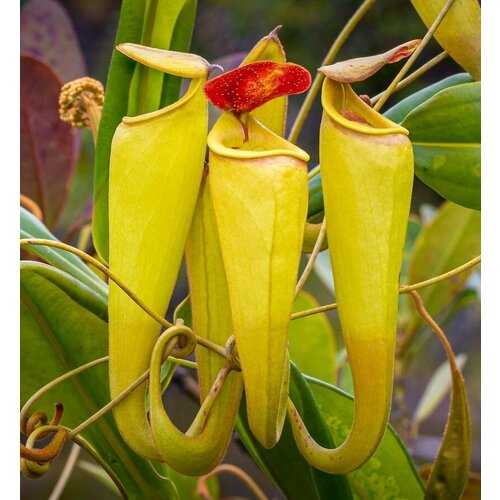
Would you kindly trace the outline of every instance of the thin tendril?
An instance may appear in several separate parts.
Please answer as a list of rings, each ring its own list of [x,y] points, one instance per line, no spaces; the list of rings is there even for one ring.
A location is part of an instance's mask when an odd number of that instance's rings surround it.
[[[79,249],[58,241],[44,239],[30,238],[20,240],[20,245],[23,246],[37,245],[54,247],[75,254],[83,260],[93,265],[103,273],[118,286],[140,307],[150,316],[167,329],[174,325],[157,313],[143,302],[117,275],[98,260]],[[199,336],[196,336],[197,343],[227,359],[225,348],[213,342]]]
[[[311,272],[313,268],[318,255],[321,250],[321,248],[326,232],[326,217],[324,217],[321,227],[312,252],[307,263],[305,268],[296,286],[295,290],[294,299],[296,299],[299,293],[303,287]]]
[[[70,478],[79,457],[81,448],[75,443],[74,443],[67,459],[63,470],[52,492],[49,497],[49,500],[58,500],[63,492]]]
[[[400,287],[399,292],[401,294],[406,293],[435,284],[450,278],[473,267],[481,262],[481,257],[480,255],[462,265],[447,272],[424,281],[411,285],[405,285]],[[312,315],[333,310],[337,308],[337,304],[333,303],[315,308],[291,314],[291,319],[293,320]]]
[[[105,356],[80,366],[62,375],[51,381],[40,389],[30,397],[23,407],[20,414],[21,428],[24,433],[24,422],[31,407],[43,396],[59,384],[95,366],[105,363],[109,361],[109,356]],[[107,408],[111,403],[113,407],[118,401],[114,399],[99,411],[99,416],[90,422],[88,421],[94,418],[97,414],[92,415],[89,419],[80,425],[79,428],[85,424],[85,427],[96,420],[111,408]],[[166,359],[171,362],[191,368],[196,368],[197,364],[194,362],[169,356]],[[138,383],[138,379],[123,392],[131,391],[136,387],[134,384]],[[123,393],[117,397],[122,399]],[[72,435],[68,437],[72,438],[74,431],[72,431]],[[77,431],[81,432],[82,428]],[[107,409],[103,412],[106,407]]]
[[[431,59],[416,70],[405,78],[399,82],[393,91],[393,93],[398,91],[404,88],[412,83],[416,80],[426,72],[444,60],[448,57],[448,53],[445,50]],[[385,92],[382,92],[371,98],[372,105],[376,104]]]
[[[448,0],[431,26],[422,40],[422,41],[413,53],[409,58],[380,98],[373,108],[375,111],[379,111],[384,104],[391,95],[400,81],[401,81],[408,71],[430,40],[454,2],[456,0]]]
[[[109,465],[106,460],[102,458],[88,442],[80,435],[76,435],[71,438],[73,442],[77,444],[93,458],[103,469],[108,475],[111,479],[124,499],[128,498],[128,495],[120,480],[113,470]]]
[[[43,213],[41,209],[37,203],[33,200],[27,196],[21,193],[20,196],[20,205],[29,211],[37,218],[42,221],[43,221]]]
[[[206,499],[211,499],[211,497],[207,485],[207,481],[213,476],[224,472],[233,474],[234,475],[244,482],[255,495],[258,500],[267,500],[268,498],[253,479],[244,471],[238,467],[230,464],[221,464],[212,471],[199,479],[197,490],[197,494]]]
[[[331,64],[349,36],[366,13],[372,6],[376,0],[365,0],[345,25],[332,45],[321,65],[322,66]],[[317,73],[305,99],[301,107],[288,137],[288,141],[295,143],[302,129],[304,123],[307,117],[321,86],[324,76],[322,73]]]

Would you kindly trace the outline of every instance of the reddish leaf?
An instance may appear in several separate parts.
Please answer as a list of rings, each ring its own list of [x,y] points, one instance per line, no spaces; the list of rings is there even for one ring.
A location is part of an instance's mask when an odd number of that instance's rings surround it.
[[[45,225],[50,229],[54,228],[65,204],[74,167],[78,148],[78,135],[75,130],[60,120],[58,110],[58,99],[62,82],[48,65],[34,56],[23,54],[21,60],[21,192],[33,200],[42,209]]]
[[[70,19],[63,7],[57,2],[53,0],[30,0],[22,9],[20,18],[21,30],[21,50],[39,57],[52,66],[63,82],[69,81],[86,75],[86,67],[78,39]]]
[[[269,101],[277,97],[301,93],[307,90],[311,83],[311,75],[306,69],[299,65],[292,63],[279,63],[272,61],[257,61],[221,75],[207,82],[204,87],[205,93],[213,105],[226,111],[233,110],[238,113],[249,112]]]

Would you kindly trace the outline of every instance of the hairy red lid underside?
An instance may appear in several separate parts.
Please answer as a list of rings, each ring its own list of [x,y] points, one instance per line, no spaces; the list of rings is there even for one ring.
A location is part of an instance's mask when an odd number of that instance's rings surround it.
[[[272,99],[283,96],[302,93],[308,89],[311,83],[311,75],[306,69],[299,65],[292,63],[279,63],[272,61],[259,61],[240,67],[219,76],[207,82],[204,86],[204,90],[207,97],[213,105],[225,111],[233,110],[237,113],[249,112],[262,105]]]

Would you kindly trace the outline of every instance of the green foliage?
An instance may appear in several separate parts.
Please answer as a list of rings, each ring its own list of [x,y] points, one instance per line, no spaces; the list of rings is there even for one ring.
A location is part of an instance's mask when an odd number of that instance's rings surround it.
[[[112,137],[123,116],[133,116],[145,110],[152,111],[173,102],[179,94],[180,79],[141,66],[114,49],[111,61],[106,88],[106,97],[97,140],[94,180],[94,203],[93,236],[96,249],[104,260],[108,261],[108,201],[109,163]],[[195,0],[178,0],[174,2],[167,0],[123,0],[115,45],[122,43],[142,43],[146,45],[153,42],[155,47],[185,52],[189,48],[196,7]],[[163,14],[163,16],[157,15],[157,10]]]
[[[361,497],[376,500],[383,498],[388,500],[403,498],[418,500],[424,498],[423,486],[415,466],[404,445],[393,429],[389,426],[380,446],[373,456],[362,467],[348,475],[353,491]],[[353,398],[330,384],[306,377],[321,412],[336,443],[341,443],[346,438],[350,428],[354,412]]]
[[[442,90],[409,113],[401,124],[409,130],[415,154],[415,172],[418,177],[442,196],[449,200],[469,208],[480,210],[481,202],[481,172],[480,153],[481,129],[480,124],[481,86],[480,82],[457,85]]]
[[[66,251],[51,247],[41,245],[28,247],[29,252],[39,256],[52,265],[77,279],[83,284],[89,287],[101,297],[107,297],[107,285],[76,256]],[[38,238],[58,241],[38,219],[22,207],[20,209],[20,236],[22,239],[31,238]]]
[[[289,500],[300,500],[306,498],[313,500],[329,499],[333,495],[340,500],[353,498],[345,476],[329,475],[317,470],[306,462],[298,450],[294,440],[290,424],[286,421],[280,441],[271,449],[266,449],[259,444],[252,434],[249,427],[246,412],[246,406],[243,398],[240,408],[240,416],[237,423],[237,430],[240,437],[252,457],[282,491]],[[333,447],[333,441],[311,393],[301,373],[295,365],[291,362],[290,396],[313,437],[324,446]]]
[[[20,399],[23,404],[36,391],[55,378],[71,370],[100,357],[107,355],[107,302],[93,290],[66,273],[45,264],[24,261],[21,265],[21,372],[23,376]],[[131,498],[176,498],[174,486],[167,481],[158,478],[149,463],[131,451],[121,439],[110,412],[81,434],[90,443],[116,474]],[[59,385],[42,397],[33,409],[52,415],[54,404],[59,401],[64,402],[65,409],[62,425],[72,428],[78,425],[107,403],[109,399],[107,365],[96,367],[74,378]]]
[[[301,372],[308,375],[333,384],[336,379],[336,367],[334,362],[336,353],[335,334],[325,314],[317,314],[293,320],[290,324],[288,332],[290,358],[297,366]],[[310,294],[301,290],[295,301],[293,312],[297,312],[318,307],[320,303]]]
[[[481,247],[480,233],[481,225],[481,217],[479,212],[447,202],[439,210],[432,222],[421,230],[416,241],[409,268],[408,282],[413,283],[420,282],[451,270],[479,255]],[[463,288],[468,278],[474,270],[470,269],[449,280],[445,280],[423,289],[419,292],[427,310],[434,317],[440,314],[445,308],[449,306]],[[407,326],[407,331],[414,331],[422,325],[422,319],[415,310],[411,309],[412,313]]]

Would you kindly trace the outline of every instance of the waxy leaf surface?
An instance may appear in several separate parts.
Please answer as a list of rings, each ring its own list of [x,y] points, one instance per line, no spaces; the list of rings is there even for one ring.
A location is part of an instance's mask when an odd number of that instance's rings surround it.
[[[354,491],[363,491],[368,499],[389,499],[406,498],[414,500],[420,500],[424,498],[423,486],[414,464],[407,450],[394,430],[389,425],[380,445],[376,452],[362,467],[348,475]],[[327,424],[335,443],[341,443],[346,438],[350,428],[354,411],[353,397],[333,386],[306,376],[306,380],[311,388],[321,413]]]
[[[481,200],[481,82],[473,82],[450,87],[439,92],[409,113],[401,124],[409,130],[415,154],[415,174],[424,182],[445,198],[468,208],[480,210]]]
[[[40,245],[29,245],[25,250],[42,258],[49,263],[61,270],[71,275],[85,285],[89,287],[102,297],[107,297],[107,285],[77,256],[69,252],[57,248]],[[21,207],[20,210],[20,238],[24,239],[29,238],[37,238],[58,241],[38,219],[28,211]]]

